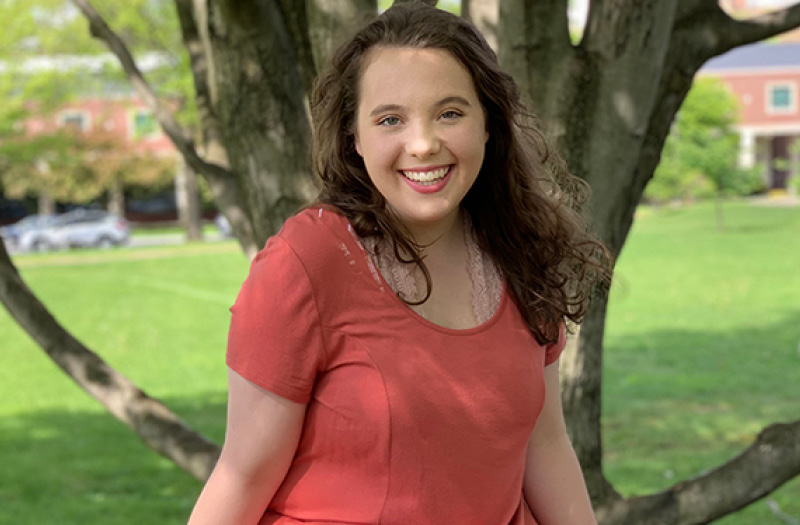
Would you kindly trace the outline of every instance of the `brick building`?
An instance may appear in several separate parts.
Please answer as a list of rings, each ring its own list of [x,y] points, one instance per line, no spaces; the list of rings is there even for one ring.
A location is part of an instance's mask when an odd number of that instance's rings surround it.
[[[785,41],[773,43],[760,43],[735,49],[711,60],[702,69],[699,74],[720,78],[737,98],[741,108],[738,130],[740,137],[740,150],[739,163],[743,167],[763,166],[763,174],[767,187],[780,193],[787,189],[789,180],[800,175],[800,42]]]

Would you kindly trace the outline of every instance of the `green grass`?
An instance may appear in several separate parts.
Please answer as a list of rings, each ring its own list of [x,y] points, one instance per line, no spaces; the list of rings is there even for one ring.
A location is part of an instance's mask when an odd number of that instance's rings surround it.
[[[216,441],[223,438],[226,378],[223,360],[228,319],[228,311],[249,265],[234,242],[164,248],[24,256],[16,259],[24,278],[60,321],[80,339],[148,393],[162,399],[187,422]],[[110,416],[60,372],[2,310],[0,317],[0,358],[4,364],[0,373],[0,448],[0,524],[184,523],[201,485],[144,446],[136,436]]]
[[[660,491],[738,454],[769,422],[800,418],[800,353],[800,208],[760,208],[738,203],[727,206],[728,231],[716,233],[712,206],[703,205],[682,209],[642,210],[619,262],[611,299],[606,341],[603,416],[607,475],[624,495]],[[65,326],[112,365],[152,395],[160,398],[195,428],[221,443],[224,428],[225,394],[224,352],[229,308],[247,271],[247,262],[234,242],[169,247],[20,256],[15,259],[26,281]],[[149,449],[62,374],[4,312],[0,315],[0,524],[184,523],[201,485]],[[761,501],[719,522],[728,525],[779,523]],[[800,517],[800,480],[795,480],[771,495],[786,513]]]
[[[618,264],[610,301],[604,360],[603,418],[606,471],[613,484],[625,495],[663,490],[681,479],[695,476],[740,453],[767,423],[800,419],[800,225],[800,208],[757,207],[738,202],[725,205],[727,226],[725,232],[716,232],[713,206],[701,205],[681,209],[641,210]],[[728,525],[778,523],[763,501],[718,522]],[[771,494],[783,511],[800,518],[800,479]]]
[[[186,234],[186,229],[179,226],[164,226],[160,225],[156,227],[145,226],[137,225],[131,229],[131,236],[135,237],[155,235],[167,235]],[[212,223],[204,222],[202,226],[203,235],[214,236],[219,234],[219,229]]]

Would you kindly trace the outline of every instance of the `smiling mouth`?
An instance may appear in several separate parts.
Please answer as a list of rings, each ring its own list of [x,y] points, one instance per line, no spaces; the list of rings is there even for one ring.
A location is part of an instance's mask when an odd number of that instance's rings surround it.
[[[418,184],[425,185],[434,185],[443,180],[449,173],[453,166],[453,165],[447,166],[431,170],[421,171],[410,171],[401,170],[400,173],[406,178]]]

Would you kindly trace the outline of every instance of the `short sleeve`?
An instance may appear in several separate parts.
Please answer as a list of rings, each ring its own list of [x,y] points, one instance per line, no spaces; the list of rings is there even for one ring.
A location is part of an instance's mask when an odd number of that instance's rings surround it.
[[[551,343],[545,346],[545,366],[552,364],[559,358],[566,344],[566,333],[565,324],[562,322],[559,327],[559,334],[558,339],[555,343]]]
[[[299,403],[309,403],[317,374],[324,365],[325,350],[316,306],[309,278],[300,260],[287,242],[279,237],[273,237],[253,261],[248,275],[231,310],[232,316],[228,338],[226,362],[229,367],[246,379],[278,395]]]

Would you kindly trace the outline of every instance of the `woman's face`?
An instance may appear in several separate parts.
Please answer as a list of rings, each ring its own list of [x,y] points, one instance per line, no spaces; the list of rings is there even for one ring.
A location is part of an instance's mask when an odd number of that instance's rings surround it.
[[[476,179],[483,161],[486,142],[488,138],[484,113],[469,72],[446,50],[393,47],[375,47],[365,55],[359,89],[360,95],[356,118],[355,146],[358,153],[363,159],[370,179],[402,222],[414,233],[438,230],[456,219],[460,203]]]

